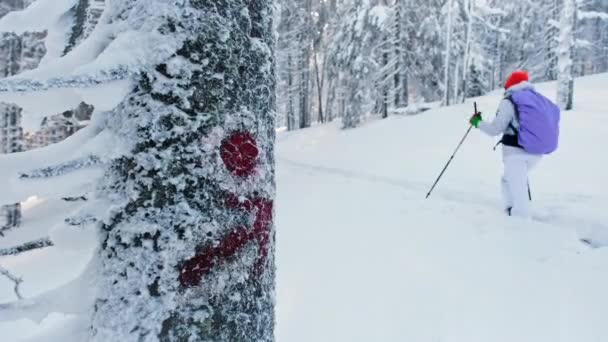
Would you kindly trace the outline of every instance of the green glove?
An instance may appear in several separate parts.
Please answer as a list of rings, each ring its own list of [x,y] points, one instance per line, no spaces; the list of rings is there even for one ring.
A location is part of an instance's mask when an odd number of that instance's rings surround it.
[[[482,113],[477,113],[473,115],[470,120],[470,124],[476,128],[478,128],[481,121],[482,122],[483,120],[481,114]]]

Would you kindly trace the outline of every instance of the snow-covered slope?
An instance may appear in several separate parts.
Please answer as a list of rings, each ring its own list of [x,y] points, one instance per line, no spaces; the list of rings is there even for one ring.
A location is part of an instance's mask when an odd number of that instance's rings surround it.
[[[534,223],[503,217],[500,206],[499,179],[502,171],[501,152],[491,150],[495,142],[477,131],[472,132],[431,199],[424,200],[426,193],[467,129],[467,120],[473,111],[472,103],[434,110],[418,116],[398,117],[369,123],[358,129],[343,131],[332,125],[280,135],[277,152],[278,168],[278,341],[298,342],[365,341],[466,342],[599,342],[608,340],[608,248],[595,249],[579,241],[580,237],[592,239],[597,245],[608,245],[608,180],[606,176],[608,153],[603,152],[602,142],[608,131],[608,115],[600,95],[608,88],[608,75],[599,75],[579,80],[577,84],[577,110],[563,114],[561,150],[541,163],[531,179],[534,201]],[[487,118],[493,115],[501,93],[475,99]],[[556,93],[555,85],[540,86],[541,91],[552,97]]]
[[[608,181],[605,176],[608,165],[608,154],[602,152],[603,138],[608,132],[608,114],[600,97],[608,87],[608,75],[599,75],[577,80],[576,111],[564,113],[560,151],[542,161],[531,180],[534,199],[534,220],[530,222],[504,217],[500,209],[499,182],[501,171],[501,153],[492,151],[494,141],[473,130],[431,199],[423,198],[467,128],[467,120],[472,110],[472,100],[463,105],[432,110],[418,116],[396,116],[385,120],[369,122],[357,129],[342,131],[334,124],[279,135],[277,147],[278,197],[277,201],[278,261],[277,338],[278,342],[397,341],[434,342],[602,342],[608,340],[606,321],[608,314],[608,253],[608,233]],[[23,278],[22,292],[27,298],[71,280],[85,268],[87,257],[80,252],[60,252],[53,247],[18,257],[0,258],[0,264]],[[82,342],[82,322],[71,316],[52,315],[39,324],[27,321],[0,324],[1,341]],[[65,215],[52,215],[70,210],[69,203],[33,202],[24,213],[25,226],[0,239],[0,249],[9,242],[29,240],[37,229],[42,237]],[[501,93],[475,99],[486,117],[492,116]],[[13,285],[0,276],[0,302],[14,300]],[[556,93],[554,84],[541,85],[540,91],[552,96]],[[580,242],[585,238],[599,248]]]

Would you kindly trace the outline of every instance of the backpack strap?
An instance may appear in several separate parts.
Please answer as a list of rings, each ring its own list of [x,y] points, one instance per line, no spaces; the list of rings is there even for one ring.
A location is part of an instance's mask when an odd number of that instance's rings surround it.
[[[509,96],[504,98],[509,101],[513,106],[515,114],[515,119],[519,121],[520,115],[519,110],[515,102],[512,97],[513,96]],[[516,127],[513,125],[513,121],[511,121],[508,127],[512,129],[515,133],[517,136],[518,131]]]
[[[518,131],[514,125],[512,119],[508,126],[515,134],[505,134],[500,141],[499,144],[501,143],[506,146],[522,148],[518,141]],[[515,102],[512,98],[512,96],[508,96],[504,98],[512,103],[515,114],[515,118],[519,121],[519,111]]]

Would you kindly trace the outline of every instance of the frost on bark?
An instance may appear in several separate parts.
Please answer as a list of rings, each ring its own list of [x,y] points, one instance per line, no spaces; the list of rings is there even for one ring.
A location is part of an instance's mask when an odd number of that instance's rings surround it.
[[[560,29],[558,55],[558,70],[559,68],[557,103],[564,110],[570,110],[573,106],[574,78],[573,61],[574,55],[575,39],[576,15],[577,9],[575,0],[565,0],[563,6],[560,23]]]
[[[92,341],[274,341],[274,227],[273,222],[274,170],[273,150],[275,134],[274,126],[275,88],[271,0],[191,0],[182,2],[163,15],[158,31],[170,39],[183,39],[183,45],[167,60],[141,75],[137,86],[115,112],[121,120],[110,120],[111,129],[131,137],[134,146],[131,154],[115,162],[106,174],[101,194],[114,204],[111,214],[102,227],[102,245],[99,252],[101,286],[95,304],[92,325]]]

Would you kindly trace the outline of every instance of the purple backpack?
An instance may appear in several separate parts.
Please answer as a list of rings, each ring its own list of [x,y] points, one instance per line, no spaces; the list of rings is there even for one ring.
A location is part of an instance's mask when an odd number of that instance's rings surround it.
[[[539,155],[552,153],[558,148],[559,133],[560,109],[554,103],[542,95],[531,89],[526,89],[515,92],[508,98],[514,105],[516,114],[519,124],[518,136],[517,137],[518,143],[526,152]]]

